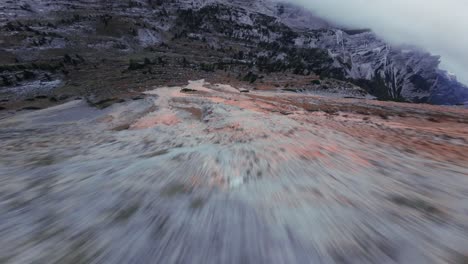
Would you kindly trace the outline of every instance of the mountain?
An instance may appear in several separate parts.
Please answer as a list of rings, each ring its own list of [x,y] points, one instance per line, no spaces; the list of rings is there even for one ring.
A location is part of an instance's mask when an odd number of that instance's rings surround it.
[[[191,79],[221,80],[258,89],[287,89],[297,91],[322,91],[339,90],[352,95],[368,93],[382,100],[389,100],[439,104],[462,104],[468,100],[468,89],[439,68],[440,58],[412,47],[398,47],[389,45],[368,30],[340,28],[297,6],[263,0],[245,1],[200,0],[196,1],[180,0],[165,1],[159,0],[81,0],[77,1],[65,0],[23,0],[0,2],[1,19],[0,24],[0,96],[7,102],[45,96],[54,102],[73,96],[84,96],[98,100],[112,98],[158,85],[182,84]]]

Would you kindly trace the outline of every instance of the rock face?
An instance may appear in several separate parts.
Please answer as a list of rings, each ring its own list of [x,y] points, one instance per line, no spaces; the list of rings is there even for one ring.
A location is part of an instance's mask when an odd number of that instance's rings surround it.
[[[344,80],[360,86],[379,99],[440,104],[461,104],[468,100],[468,89],[439,68],[439,58],[412,47],[392,47],[367,30],[343,30],[296,6],[263,0],[247,1],[200,0],[196,1],[180,0],[167,1],[155,0],[95,1],[83,0],[78,1],[24,0],[0,4],[2,14],[0,35],[6,39],[0,45],[7,53],[0,63],[5,64],[36,60],[53,51],[62,50],[85,51],[94,58],[104,51],[128,54],[163,46],[167,55],[187,56],[185,49],[200,50],[202,46],[217,52],[200,60],[199,55],[190,61],[196,63],[196,69],[203,71],[226,70],[226,66],[237,74],[242,75],[252,72],[262,75],[289,72],[298,75],[315,74],[319,76]],[[2,67],[0,72],[3,87],[28,85],[23,78],[16,78],[19,72],[17,68]],[[54,65],[56,72],[48,73],[48,81],[65,78],[70,69],[60,69],[61,65]],[[79,59],[73,58],[77,64]],[[74,64],[73,60],[67,62]]]
[[[365,88],[372,94],[383,99],[400,100],[415,102],[427,102],[437,104],[455,104],[464,102],[468,97],[468,89],[446,73],[438,68],[440,61],[438,57],[411,47],[392,47],[380,40],[371,32],[356,32],[331,29],[320,36],[320,41],[314,45],[329,51],[334,60],[334,71],[338,78],[346,78],[351,79]]]

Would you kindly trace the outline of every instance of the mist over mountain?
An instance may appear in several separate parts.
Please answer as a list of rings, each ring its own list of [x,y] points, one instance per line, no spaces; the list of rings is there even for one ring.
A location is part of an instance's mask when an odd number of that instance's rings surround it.
[[[442,68],[457,75],[459,81],[468,84],[468,54],[467,50],[468,44],[468,16],[468,1],[460,0],[448,0],[444,1],[430,0],[394,0],[390,1],[380,0],[350,0],[346,1],[336,0],[288,0],[288,2],[303,6],[311,10],[316,14],[344,26],[363,28],[371,28],[377,35],[394,44],[408,44],[415,45],[433,54],[441,56]]]

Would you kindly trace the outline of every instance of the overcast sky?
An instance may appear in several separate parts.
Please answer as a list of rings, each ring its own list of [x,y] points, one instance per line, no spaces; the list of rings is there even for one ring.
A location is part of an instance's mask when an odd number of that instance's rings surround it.
[[[416,45],[436,55],[440,55],[442,62],[441,68],[457,75],[459,81],[468,84],[468,0],[285,0],[311,9],[316,14],[336,23],[361,28],[370,28],[387,41],[398,44],[409,44]]]

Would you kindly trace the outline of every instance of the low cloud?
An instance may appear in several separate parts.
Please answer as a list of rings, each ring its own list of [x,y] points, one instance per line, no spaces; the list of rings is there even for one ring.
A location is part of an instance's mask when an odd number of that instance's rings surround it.
[[[442,61],[441,68],[457,75],[459,81],[468,85],[468,0],[463,0],[285,0],[292,3],[306,7],[318,15],[332,22],[345,26],[363,28],[370,28],[386,41],[395,44],[406,44],[415,45],[435,55],[440,55]]]

